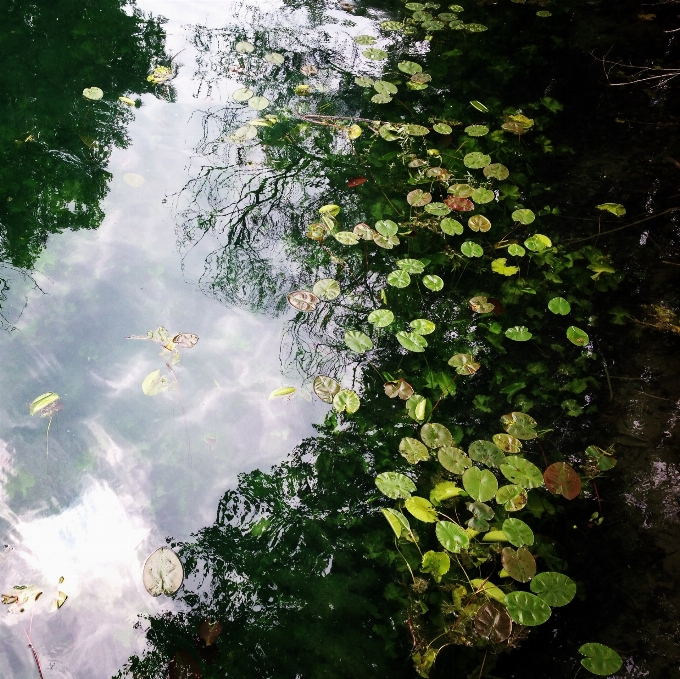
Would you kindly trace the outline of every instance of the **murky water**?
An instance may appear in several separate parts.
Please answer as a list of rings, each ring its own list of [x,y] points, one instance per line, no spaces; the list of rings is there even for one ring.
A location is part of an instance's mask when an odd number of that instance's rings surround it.
[[[676,541],[678,537],[677,378],[677,222],[671,213],[677,161],[673,86],[613,95],[593,60],[613,45],[633,61],[674,59],[673,16],[662,7],[652,17],[632,3],[576,2],[558,9],[547,2],[475,3],[464,10],[489,25],[489,43],[477,42],[477,30],[413,42],[395,31],[380,33],[376,48],[424,63],[434,85],[403,92],[404,69],[388,76],[400,88],[384,120],[460,126],[480,124],[488,106],[508,127],[491,135],[517,184],[485,202],[535,210],[542,230],[561,246],[620,225],[592,209],[597,202],[627,203],[629,220],[669,215],[587,250],[533,283],[527,267],[516,287],[479,268],[458,242],[423,246],[400,221],[401,257],[420,258],[449,285],[439,299],[420,286],[412,299],[386,278],[391,266],[374,247],[354,260],[334,243],[312,252],[306,229],[322,204],[338,202],[349,219],[373,224],[410,208],[394,191],[404,156],[385,148],[389,132],[360,158],[347,142],[347,120],[361,122],[364,138],[381,127],[380,113],[353,78],[387,78],[380,62],[362,59],[352,39],[404,14],[400,5],[139,0],[135,9],[116,0],[7,3],[0,37],[11,60],[3,73],[1,202],[3,291],[0,378],[4,395],[0,414],[0,589],[36,584],[44,593],[25,613],[2,612],[1,676],[38,676],[29,634],[45,677],[112,677],[129,661],[139,677],[415,677],[411,657],[435,624],[449,635],[431,676],[572,677],[584,642],[608,643],[625,659],[618,677],[670,677],[679,669]],[[425,420],[386,399],[382,382],[407,377],[459,439],[490,437],[504,411],[531,411],[545,428],[547,456],[579,464],[586,445],[614,446],[619,464],[594,484],[583,468],[584,494],[568,508],[538,501],[518,516],[536,519],[538,570],[567,570],[579,586],[576,600],[530,634],[520,627],[500,653],[456,636],[451,588],[438,590],[419,576],[405,586],[375,492],[374,475],[393,468],[415,475],[396,452],[400,441]],[[343,343],[347,328],[370,330],[364,316],[380,304],[391,305],[401,322],[424,314],[439,326],[423,364],[374,327],[375,352],[362,362]],[[180,553],[188,578],[177,597],[151,598],[142,585],[141,568],[149,553],[168,542]],[[308,290],[322,277],[338,278],[348,296],[312,315],[296,314],[284,296],[297,288]],[[594,340],[580,355],[560,346],[565,331],[542,306],[557,291],[569,298],[576,318]],[[357,419],[333,414],[311,391],[311,378],[326,373],[362,397]],[[531,324],[535,343],[504,341],[499,323],[468,319],[468,298],[483,294],[499,303],[492,320]],[[443,364],[463,343],[490,367],[476,393]],[[160,327],[200,337],[176,364],[158,343],[133,338]],[[252,146],[229,137],[255,115],[275,114],[286,133],[279,136],[264,118]],[[29,403],[45,392],[58,392],[63,407],[50,418],[29,415]],[[272,104],[257,113],[233,99],[236,89],[250,87]],[[141,381],[157,369],[174,387],[153,397],[143,394]],[[524,103],[534,136],[507,133]],[[226,628],[215,646],[197,626],[214,619]],[[456,148],[449,128],[433,141],[445,158]],[[172,77],[156,85],[146,78],[156,67],[169,65]],[[488,252],[500,247],[494,212],[494,231],[480,243]],[[238,40],[255,42],[257,60],[233,46]],[[290,397],[268,398],[273,389],[296,386]],[[418,477],[418,483],[441,481],[441,469]],[[102,100],[81,96],[87,86],[103,89]],[[548,464],[544,449],[535,449],[531,461]],[[284,63],[258,58],[273,51]],[[58,591],[69,598],[54,611]]]

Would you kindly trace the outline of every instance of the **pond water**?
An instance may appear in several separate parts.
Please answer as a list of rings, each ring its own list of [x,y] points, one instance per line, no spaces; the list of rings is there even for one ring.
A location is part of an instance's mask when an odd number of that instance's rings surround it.
[[[79,0],[11,2],[0,8],[4,54],[0,188],[2,292],[0,453],[0,570],[3,677],[414,677],[573,677],[576,671],[621,677],[666,677],[680,671],[678,573],[680,474],[674,440],[679,420],[677,176],[680,157],[673,2],[651,9],[635,2],[518,0],[447,6],[413,3],[262,2]],[[180,591],[154,599],[141,581],[144,560],[161,545],[176,550],[186,574]],[[35,586],[43,594],[19,613],[15,586]],[[29,414],[34,398],[56,392],[61,407]],[[597,664],[588,666],[586,643],[605,644]],[[167,342],[180,332],[199,337],[191,348]],[[560,468],[562,493],[543,473]]]

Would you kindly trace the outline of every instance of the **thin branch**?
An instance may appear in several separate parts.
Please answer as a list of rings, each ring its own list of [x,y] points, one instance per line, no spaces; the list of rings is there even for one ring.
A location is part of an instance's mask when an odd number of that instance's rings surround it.
[[[627,228],[643,223],[674,211],[680,210],[680,207],[673,207],[656,214],[620,227],[603,232],[585,238],[566,241],[569,243],[576,243],[581,242],[620,231]]]

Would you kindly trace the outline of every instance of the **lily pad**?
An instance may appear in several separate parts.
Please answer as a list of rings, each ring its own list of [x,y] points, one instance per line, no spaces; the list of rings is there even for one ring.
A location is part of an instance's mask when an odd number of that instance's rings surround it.
[[[536,596],[523,591],[514,591],[506,595],[505,603],[508,613],[515,622],[527,626],[536,626],[545,623],[550,617],[551,613],[551,609],[543,600]]]
[[[475,357],[471,354],[464,354],[456,354],[449,359],[448,365],[455,368],[457,373],[461,375],[470,375],[475,373],[481,367],[480,364],[475,361]]]
[[[437,123],[433,125],[433,130],[438,133],[444,135],[448,135],[452,133],[452,127],[447,124],[443,123]]]
[[[424,286],[428,289],[432,291],[439,291],[444,288],[444,283],[442,278],[436,275],[425,275],[422,280]]]
[[[35,415],[37,413],[41,413],[41,417],[45,411],[51,409],[55,403],[59,401],[59,395],[53,392],[47,392],[34,399],[29,406],[29,412],[31,416]]]
[[[528,582],[533,578],[536,573],[536,563],[533,556],[526,547],[521,547],[516,551],[510,547],[505,547],[502,551],[501,556],[503,567],[510,577],[519,582]]]
[[[300,69],[301,73],[306,76],[312,76],[318,74],[318,68],[311,64],[304,64]]]
[[[512,631],[512,620],[504,607],[494,602],[487,602],[478,610],[474,620],[474,624],[475,630],[479,636],[492,642],[498,644],[504,642],[509,638]]]
[[[258,96],[254,96],[248,100],[248,106],[253,109],[257,111],[263,110],[269,106],[270,102],[266,97]]]
[[[353,351],[359,353],[363,353],[373,348],[373,344],[370,338],[362,332],[353,330],[345,332],[345,344]]]
[[[472,466],[472,462],[463,450],[450,446],[444,446],[439,449],[437,455],[439,463],[448,471],[457,475],[462,475],[466,469]]]
[[[398,539],[404,531],[410,532],[410,524],[407,518],[399,511],[389,508],[380,509],[393,530]]]
[[[473,100],[469,102],[471,106],[477,110],[485,113],[489,111],[489,109],[482,103],[476,100]],[[451,11],[457,11],[455,10],[451,9],[453,10]]]
[[[430,459],[430,454],[426,446],[416,439],[409,437],[405,437],[400,441],[399,448],[400,454],[411,464],[416,464],[421,461],[425,461]]]
[[[147,559],[143,567],[142,576],[144,587],[154,597],[164,594],[169,596],[175,594],[182,585],[184,578],[184,570],[181,562],[175,553],[167,547],[161,547],[153,552]]]
[[[363,223],[359,223],[353,228],[353,232],[359,239],[370,241],[374,239],[376,232],[367,224]]]
[[[82,93],[83,97],[92,100],[98,100],[102,99],[104,92],[98,87],[90,87],[84,89]]]
[[[495,434],[492,438],[493,442],[505,453],[520,453],[522,446],[521,441],[517,438],[507,433],[505,434]]]
[[[552,246],[552,241],[548,237],[543,234],[535,234],[523,242],[525,247],[533,252],[540,252]]]
[[[407,412],[411,418],[418,422],[424,421],[432,411],[432,406],[428,399],[419,394],[414,394],[409,398],[407,399],[406,404]],[[421,341],[426,341],[421,336]]]
[[[476,243],[472,241],[465,241],[461,246],[461,253],[467,257],[483,257],[483,250],[481,246]]]
[[[372,79],[368,77],[356,77],[355,79],[355,83],[360,86],[365,88],[369,88],[372,87],[375,81]]]
[[[414,393],[413,387],[403,379],[399,379],[399,380],[388,382],[384,384],[384,391],[389,398],[394,398],[398,397],[403,400],[408,400]]]
[[[381,493],[392,499],[405,499],[410,498],[412,493],[416,490],[416,485],[411,479],[404,475],[396,472],[385,472],[378,475],[375,480],[376,485]]]
[[[425,211],[432,215],[439,216],[445,216],[450,214],[451,210],[446,203],[440,202],[434,202],[425,206]]]
[[[421,428],[420,435],[423,442],[430,448],[440,448],[444,446],[449,446],[453,445],[453,438],[449,429],[443,425],[436,423],[428,423]]]
[[[535,214],[532,210],[523,208],[513,211],[511,216],[513,220],[520,223],[520,224],[527,225],[535,221]]]
[[[510,173],[507,167],[502,164],[498,163],[493,163],[483,168],[483,173],[485,177],[490,178],[497,179],[500,181],[504,180],[508,178]]]
[[[246,41],[241,41],[235,44],[235,51],[242,53],[252,53],[256,48],[250,43]]]
[[[283,55],[279,53],[268,53],[264,55],[264,59],[270,63],[277,65],[281,65],[284,63],[285,59]]]
[[[519,267],[507,265],[507,258],[495,258],[491,264],[491,268],[493,272],[501,275],[510,276],[517,274],[520,270]]]
[[[348,414],[352,414],[358,410],[360,406],[360,400],[356,392],[348,389],[342,389],[333,397],[333,406],[337,412],[347,412]]]
[[[491,164],[491,159],[488,155],[478,152],[472,152],[465,155],[463,159],[464,165],[469,168],[474,169],[481,169]]]
[[[504,521],[502,527],[503,532],[510,543],[518,548],[526,545],[530,546],[534,544],[534,534],[531,528],[522,520],[514,518],[509,518]]]
[[[415,62],[409,61],[402,61],[397,64],[397,68],[404,73],[411,75],[422,72],[422,66]]]
[[[537,422],[530,416],[525,413],[519,412],[512,412],[501,417],[501,422],[506,432],[521,440],[529,440],[537,437],[536,430]]]
[[[342,386],[334,379],[327,376],[318,376],[314,379],[312,387],[315,394],[323,401],[329,404],[333,403],[333,399],[340,390]]]
[[[521,486],[512,484],[500,487],[496,494],[496,503],[503,505],[504,509],[509,512],[519,511],[527,504],[528,498],[527,491]]]
[[[339,242],[344,245],[355,245],[359,243],[359,238],[354,232],[346,231],[340,231],[333,234],[334,238]]]
[[[441,545],[450,552],[454,553],[458,553],[469,548],[470,544],[469,536],[463,528],[457,524],[449,521],[438,521],[435,528],[437,538]]]
[[[600,210],[609,212],[615,216],[620,217],[626,214],[626,209],[623,205],[615,203],[604,203],[596,206],[596,208]]]
[[[424,272],[425,264],[422,260],[409,258],[405,259],[397,260],[397,266],[401,269],[408,272],[410,274],[418,274]]]
[[[498,587],[489,581],[483,579],[477,578],[470,580],[470,584],[474,589],[474,590],[483,594],[489,598],[499,602],[500,603],[504,603],[506,594]],[[487,536],[484,536],[485,541]]]
[[[395,236],[398,231],[398,225],[394,221],[390,220],[378,220],[375,225],[375,230],[380,234],[386,237]]]
[[[441,220],[440,225],[442,232],[448,235],[462,235],[464,231],[463,225],[458,221],[454,219],[448,217]]]
[[[489,128],[484,125],[471,125],[466,127],[464,131],[470,136],[475,137],[479,137],[487,135],[489,132]]]
[[[430,493],[430,501],[436,505],[441,504],[442,501],[455,497],[461,496],[466,496],[467,494],[464,490],[451,481],[445,481],[436,484]]]
[[[566,332],[568,340],[577,346],[584,346],[588,344],[590,340],[588,335],[586,332],[575,326],[570,326]]]
[[[387,277],[387,281],[388,285],[398,288],[405,288],[410,284],[411,280],[409,273],[404,270],[401,269],[390,272]]]
[[[526,250],[521,245],[514,243],[508,246],[508,253],[513,256],[518,256],[522,257],[526,254]]]
[[[468,449],[468,455],[473,460],[490,467],[498,467],[505,462],[505,456],[501,450],[492,442],[483,440],[478,440],[471,443]]]
[[[557,315],[566,315],[570,313],[571,307],[569,303],[565,298],[561,297],[554,297],[549,301],[548,305],[548,309],[553,313]]]
[[[543,475],[538,467],[524,458],[517,456],[506,456],[504,464],[500,465],[500,471],[511,483],[516,484],[528,489],[539,487],[543,485]]]
[[[475,215],[470,217],[468,221],[468,225],[470,229],[476,232],[488,232],[491,228],[491,223],[489,219],[482,215]]]
[[[394,313],[387,309],[376,309],[370,313],[367,320],[376,327],[388,327],[394,320]]]
[[[432,197],[431,193],[425,192],[419,188],[408,193],[406,199],[409,204],[414,207],[422,207],[428,204],[432,201]]]
[[[582,484],[579,476],[572,466],[564,462],[555,462],[548,467],[544,472],[543,476],[546,487],[550,492],[556,495],[561,495],[570,501],[580,495]]]
[[[623,661],[619,654],[612,649],[605,645],[597,643],[588,643],[583,645],[579,648],[579,652],[586,657],[581,660],[581,665],[594,674],[602,676],[610,675],[619,671],[623,665]]]
[[[505,332],[505,336],[514,341],[522,342],[530,340],[533,336],[526,326],[515,326],[507,329]]]
[[[415,332],[400,331],[396,335],[397,340],[403,347],[409,351],[417,353],[422,353],[427,345],[427,342],[423,336]]]
[[[437,522],[438,518],[437,512],[431,503],[427,499],[417,496],[410,496],[405,502],[405,508],[418,520],[428,523],[433,523]]]
[[[316,309],[316,307],[320,301],[319,297],[312,293],[306,291],[298,290],[288,294],[287,297],[289,304],[299,311],[306,312],[310,312]]]
[[[473,191],[471,198],[477,204],[485,204],[493,201],[495,197],[495,193],[491,190],[483,187],[479,187]]]
[[[440,582],[442,578],[450,569],[450,559],[447,553],[443,552],[437,552],[430,550],[423,555],[421,566],[421,571],[431,574],[436,582]]]
[[[250,100],[254,96],[254,92],[248,88],[239,88],[232,93],[232,99],[237,102],[244,102]]]
[[[376,48],[368,48],[362,52],[363,56],[369,59],[378,61],[387,59],[388,55],[384,50]]]
[[[384,104],[388,103],[392,101],[392,97],[387,94],[379,93],[372,96],[371,99],[372,103]]]
[[[354,38],[354,43],[361,45],[371,45],[375,44],[378,40],[374,37],[369,35],[359,35]]]
[[[160,370],[155,370],[144,378],[142,385],[142,390],[145,395],[150,396],[156,395],[168,390],[170,387],[170,383],[167,377],[163,376]]]
[[[498,483],[496,478],[490,470],[482,470],[476,467],[470,467],[463,473],[463,485],[465,489],[472,498],[480,502],[485,502],[493,498],[498,488]]]
[[[548,571],[540,573],[532,580],[530,587],[531,591],[552,607],[559,607],[567,605],[574,599],[577,589],[576,583],[569,577],[561,573]]]
[[[430,321],[426,319],[415,319],[409,324],[413,331],[421,336],[431,334],[436,329],[436,325]]]
[[[342,293],[338,281],[331,279],[321,279],[315,283],[313,287],[313,291],[320,299],[332,300],[336,298]]]

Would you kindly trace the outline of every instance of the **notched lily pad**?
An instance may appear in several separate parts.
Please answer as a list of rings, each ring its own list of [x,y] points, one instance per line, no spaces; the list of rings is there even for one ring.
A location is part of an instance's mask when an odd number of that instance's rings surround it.
[[[439,463],[448,471],[457,475],[462,475],[466,469],[472,466],[472,462],[463,450],[450,446],[444,446],[439,449],[437,455]]]
[[[395,472],[385,472],[378,475],[375,480],[376,485],[381,493],[392,499],[405,499],[410,498],[412,493],[416,490],[416,485],[412,480],[403,474]]]
[[[536,573],[536,563],[533,556],[526,547],[522,546],[517,551],[508,546],[502,549],[501,558],[503,567],[508,574],[515,580],[519,582],[528,582],[533,578]]]
[[[143,567],[142,575],[143,583],[147,591],[154,597],[164,594],[169,596],[175,594],[182,585],[184,578],[184,572],[182,564],[177,555],[170,548],[162,547],[153,552],[147,559]]]
[[[449,446],[453,445],[453,438],[449,429],[443,425],[436,423],[427,423],[421,428],[420,435],[423,442],[430,448],[440,448],[444,446]]]
[[[543,600],[536,596],[523,591],[514,591],[506,595],[505,603],[508,613],[515,622],[527,626],[536,626],[544,623],[550,618],[551,612],[550,608]]]
[[[477,372],[481,366],[480,364],[475,361],[475,357],[471,354],[467,354],[459,353],[461,354],[456,354],[449,359],[448,364],[456,369],[456,372],[461,375],[471,375]]]
[[[609,647],[605,645],[597,643],[588,643],[583,645],[579,648],[579,652],[586,657],[581,660],[581,665],[594,674],[601,676],[607,676],[615,673],[619,671],[623,665],[623,661],[619,654]]]
[[[430,454],[426,446],[416,439],[409,437],[405,437],[400,441],[399,448],[400,454],[411,464],[416,464],[421,461],[429,460]]]
[[[321,375],[314,378],[312,387],[315,394],[323,401],[329,404],[333,404],[333,399],[338,392],[341,390],[341,384],[331,377]]]
[[[287,297],[289,304],[299,311],[308,312],[315,310],[320,300],[318,296],[310,292],[299,290],[288,294]]]
[[[559,607],[564,606],[571,602],[576,595],[577,587],[575,582],[567,576],[558,572],[542,572],[535,576],[531,583],[530,588],[533,593],[541,598],[551,607]]]
[[[581,493],[581,480],[579,476],[572,466],[564,462],[556,462],[547,467],[543,475],[546,487],[550,492],[556,495],[561,495],[570,501],[575,498]]]
[[[512,631],[512,620],[504,607],[496,603],[489,601],[478,610],[474,620],[474,624],[475,630],[479,636],[493,643],[501,643],[508,639]]]
[[[410,384],[403,379],[398,380],[385,383],[384,388],[386,395],[390,398],[399,398],[406,401],[414,394],[414,389]]]
[[[333,398],[333,406],[337,412],[347,412],[348,414],[352,414],[358,410],[360,406],[360,400],[358,395],[354,391],[347,389],[340,389]]]

